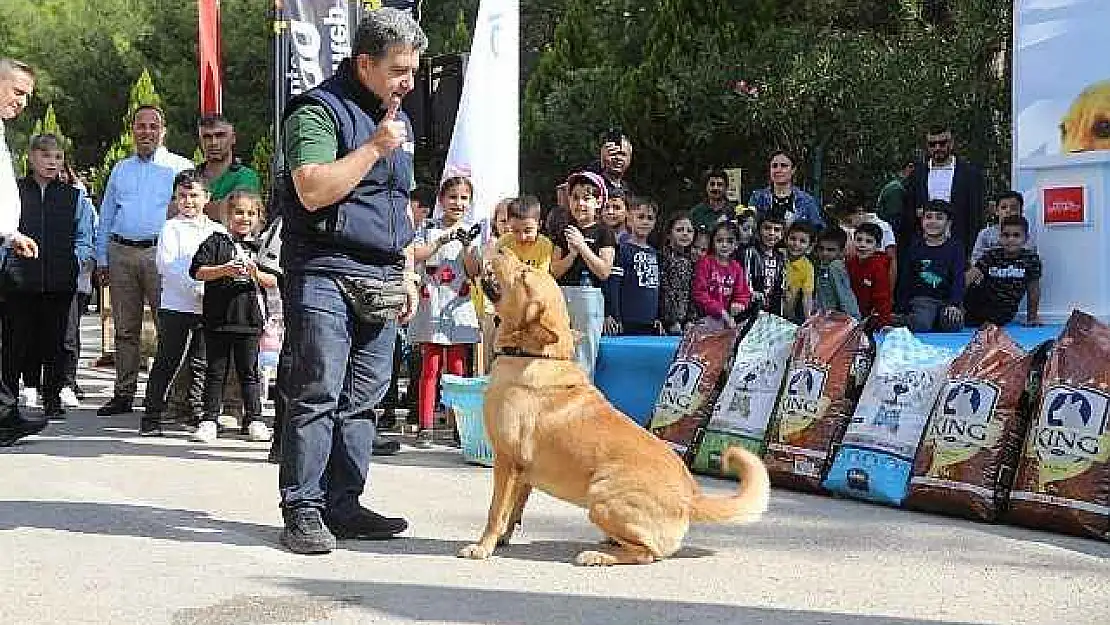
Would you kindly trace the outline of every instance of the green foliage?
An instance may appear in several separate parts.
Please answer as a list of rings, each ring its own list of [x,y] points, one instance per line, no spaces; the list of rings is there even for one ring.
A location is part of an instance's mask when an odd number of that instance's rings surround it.
[[[272,161],[274,153],[274,143],[272,134],[264,133],[260,137],[254,146],[251,154],[250,167],[257,172],[262,182],[264,199],[268,199],[271,182],[272,168]]]
[[[100,166],[96,169],[93,181],[93,187],[98,194],[104,189],[111,171],[115,164],[131,155],[134,151],[134,141],[132,133],[132,124],[136,111],[142,106],[163,106],[161,97],[156,90],[150,73],[144,68],[139,77],[131,88],[126,113],[122,119],[120,133],[106,152]]]

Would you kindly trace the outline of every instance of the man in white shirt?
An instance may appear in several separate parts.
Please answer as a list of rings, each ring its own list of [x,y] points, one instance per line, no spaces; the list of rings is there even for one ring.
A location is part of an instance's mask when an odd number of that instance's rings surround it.
[[[952,209],[950,231],[952,237],[959,240],[969,254],[975,239],[985,220],[984,208],[985,202],[983,177],[978,167],[964,159],[956,156],[954,135],[946,124],[930,126],[925,135],[928,158],[926,162],[915,167],[907,186],[906,206],[899,227],[898,242],[903,249],[912,244],[919,234],[921,210],[932,200],[942,200],[949,203]]]
[[[38,256],[38,247],[36,242],[18,231],[21,212],[21,203],[11,156],[4,134],[4,122],[13,119],[23,111],[34,88],[35,73],[28,65],[10,58],[0,58],[0,243],[11,250],[4,250],[30,259]],[[20,415],[17,401],[10,390],[0,381],[0,447],[10,446],[20,439],[39,432],[46,426],[46,419],[28,419]]]

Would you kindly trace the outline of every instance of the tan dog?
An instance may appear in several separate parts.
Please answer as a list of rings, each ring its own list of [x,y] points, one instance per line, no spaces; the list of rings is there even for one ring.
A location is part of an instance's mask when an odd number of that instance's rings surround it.
[[[1066,153],[1093,150],[1110,150],[1110,80],[1089,85],[1075,100],[1060,124],[1062,151]]]
[[[494,451],[494,485],[487,526],[479,542],[461,549],[460,557],[484,560],[511,535],[533,487],[587,509],[590,520],[602,530],[612,544],[602,550],[580,552],[575,561],[582,565],[645,564],[677,552],[691,522],[716,522],[757,519],[767,508],[770,479],[760,459],[736,446],[725,451],[723,461],[737,467],[742,482],[737,495],[728,497],[704,496],[683,462],[668,446],[615,409],[592,384],[574,360],[574,339],[562,292],[549,274],[533,270],[507,251],[494,255],[481,282],[501,318],[497,346],[500,354],[494,362],[484,404],[484,420]]]

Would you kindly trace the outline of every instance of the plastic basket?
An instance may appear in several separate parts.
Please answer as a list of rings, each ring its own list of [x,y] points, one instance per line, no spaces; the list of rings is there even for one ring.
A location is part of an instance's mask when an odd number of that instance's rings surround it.
[[[442,402],[454,412],[456,424],[460,439],[464,459],[469,462],[489,467],[493,467],[493,449],[486,432],[483,417],[483,400],[488,381],[488,376],[472,378],[444,374],[441,380]]]

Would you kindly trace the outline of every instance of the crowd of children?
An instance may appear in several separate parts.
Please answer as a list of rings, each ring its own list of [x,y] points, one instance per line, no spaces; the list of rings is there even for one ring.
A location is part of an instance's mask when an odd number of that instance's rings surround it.
[[[822,311],[839,311],[880,326],[904,323],[916,331],[947,331],[984,322],[1003,324],[1013,320],[1028,293],[1028,321],[1036,324],[1041,266],[1021,211],[1020,194],[1008,193],[999,200],[998,222],[980,233],[969,268],[962,243],[950,238],[951,207],[934,200],[921,213],[921,237],[900,247],[889,224],[854,202],[840,208],[839,220],[822,230],[784,211],[743,209],[721,213],[705,228],[688,212],[667,213],[653,200],[610,189],[598,174],[583,172],[570,175],[565,188],[566,206],[546,214],[537,197],[507,198],[495,206],[487,244],[465,220],[474,191],[467,177],[447,178],[430,201],[439,211],[429,218],[418,193],[414,198],[414,256],[422,282],[418,312],[406,330],[406,343],[415,348],[419,363],[410,375],[418,447],[431,446],[439,383],[444,372],[463,376],[475,370],[475,359],[491,360],[496,317],[476,284],[482,255],[504,247],[534,269],[551,273],[564,291],[573,328],[580,334],[577,359],[591,375],[602,335],[681,335],[697,322],[734,328],[742,314],[757,308],[800,323]],[[264,219],[260,200],[246,193],[232,197],[224,224],[210,222],[201,210],[206,194],[201,179],[186,172],[175,182],[176,217],[168,222],[158,244],[163,286],[163,309],[159,311],[159,347],[148,391],[143,433],[158,433],[158,409],[177,368],[189,361],[199,382],[192,397],[202,418],[194,439],[209,442],[218,437],[217,417],[230,358],[236,362],[245,407],[244,434],[255,441],[271,436],[260,418],[260,384],[257,371],[258,338],[266,321],[264,290],[275,286],[276,279],[257,269],[252,241]]]

